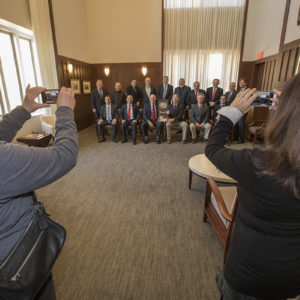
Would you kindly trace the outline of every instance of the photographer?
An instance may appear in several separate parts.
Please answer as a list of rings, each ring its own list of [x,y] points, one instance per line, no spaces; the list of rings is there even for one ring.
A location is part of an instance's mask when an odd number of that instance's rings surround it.
[[[233,126],[249,109],[251,104],[257,96],[252,94],[256,89],[248,89],[240,93],[229,107],[225,107],[218,111],[220,119],[215,127],[206,147],[205,153],[215,166],[238,182],[237,190],[239,203],[235,226],[224,268],[218,278],[218,284],[223,300],[236,299],[269,299],[276,300],[296,297],[300,292],[300,154],[299,150],[300,132],[300,73],[286,84],[278,100],[274,99],[278,104],[270,115],[265,131],[265,146],[260,148],[237,150],[228,149],[224,147],[226,138],[232,131]]]
[[[75,100],[71,89],[62,88],[58,96],[57,102],[56,121],[56,132],[55,141],[52,147],[46,148],[36,148],[12,144],[10,143],[18,131],[31,116],[30,114],[40,108],[50,106],[46,104],[40,104],[34,101],[45,89],[41,87],[33,87],[27,86],[26,93],[22,106],[16,108],[8,114],[4,116],[0,124],[0,238],[0,266],[5,261],[28,227],[30,222],[33,218],[36,211],[36,201],[32,191],[42,187],[51,183],[58,179],[70,171],[76,164],[78,151],[77,132],[74,117]],[[40,290],[35,293],[37,299],[55,299],[55,293],[51,274]],[[1,276],[0,284],[4,283]],[[0,295],[1,300],[3,295]]]

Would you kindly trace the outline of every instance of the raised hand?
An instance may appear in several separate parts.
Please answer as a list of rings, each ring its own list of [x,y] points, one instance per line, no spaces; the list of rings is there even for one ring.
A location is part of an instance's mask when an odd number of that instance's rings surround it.
[[[26,92],[22,105],[30,114],[38,109],[47,107],[51,106],[49,104],[45,104],[36,102],[35,100],[42,92],[46,90],[44,87],[39,87],[39,86],[31,88],[29,84],[28,85],[26,88]]]

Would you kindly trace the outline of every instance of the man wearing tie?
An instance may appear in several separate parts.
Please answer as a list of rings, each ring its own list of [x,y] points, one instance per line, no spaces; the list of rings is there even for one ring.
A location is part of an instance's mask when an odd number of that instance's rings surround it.
[[[247,112],[246,114],[244,114],[238,122],[238,131],[239,139],[238,143],[244,143],[245,137],[245,129],[246,125],[245,124],[245,120],[247,116]],[[247,89],[246,83],[246,79],[245,78],[241,78],[239,81],[239,84],[240,88],[239,93]]]
[[[197,104],[193,105],[191,109],[191,120],[190,129],[192,136],[192,142],[193,144],[197,142],[197,130],[204,130],[203,141],[207,141],[211,127],[210,122],[209,124],[210,115],[210,111],[209,107],[205,103],[205,94],[200,92],[197,96]]]
[[[143,117],[144,121],[143,121],[141,126],[144,138],[144,144],[146,144],[149,142],[148,133],[148,128],[152,129],[156,128],[156,143],[160,145],[160,137],[162,129],[162,124],[161,122],[157,122],[158,116],[158,107],[156,104],[156,95],[151,93],[150,98],[150,103],[145,104],[143,111]]]
[[[157,92],[157,94],[159,101],[160,99],[164,100],[168,100],[168,103],[170,103],[172,99],[173,93],[173,86],[169,84],[168,85],[169,78],[168,80],[168,76],[163,76],[163,83],[158,87]]]
[[[201,82],[197,81],[195,82],[194,83],[194,88],[191,92],[188,103],[189,108],[193,107],[192,106],[192,105],[197,104],[197,99],[199,94],[201,93],[205,94],[205,90],[201,89],[200,88],[200,83]]]
[[[184,78],[180,78],[179,81],[179,86],[175,88],[174,94],[175,92],[179,97],[178,104],[179,104],[183,105],[184,109],[188,109],[188,103],[190,102],[189,98],[190,98],[191,89],[190,87],[185,85],[185,80]]]
[[[150,77],[146,77],[145,80],[145,86],[141,88],[142,105],[144,108],[145,104],[149,103],[149,98],[151,94],[155,94],[156,96],[156,89],[152,86],[151,85],[151,81]]]
[[[137,124],[139,120],[140,116],[140,112],[136,104],[133,103],[133,96],[128,94],[127,99],[127,104],[124,104],[121,109],[121,116],[122,128],[121,126],[122,134],[122,143],[126,143],[128,141],[127,138],[127,130],[129,125],[131,125],[132,129],[132,139],[133,145],[136,145],[136,134]]]
[[[116,136],[116,132],[117,128],[116,129],[117,123],[117,110],[116,106],[111,104],[111,99],[109,95],[105,95],[105,105],[102,106],[100,110],[100,119],[98,120],[99,130],[99,142],[103,142],[106,140],[105,137],[105,126],[109,125],[113,127],[112,128],[113,142],[117,142]]]
[[[169,106],[168,115],[168,120],[166,124],[167,136],[167,144],[171,144],[171,130],[172,126],[176,125],[176,124],[180,126],[182,130],[182,144],[186,144],[187,128],[188,126],[184,119],[184,112],[185,112],[183,104],[179,104],[179,97],[176,93],[174,94],[173,95],[172,102]]]
[[[107,90],[103,89],[103,82],[101,79],[97,79],[96,84],[96,89],[94,89],[91,93],[91,104],[92,110],[95,115],[96,129],[97,134],[98,132],[98,125],[97,120],[99,119],[100,115],[100,110],[101,106],[105,104],[105,96],[109,94],[108,93]]]
[[[141,93],[139,87],[137,85],[137,81],[136,79],[132,79],[131,81],[131,85],[126,88],[126,92],[127,96],[130,95],[134,96],[133,97],[133,103],[136,104],[138,105],[136,106],[140,106],[141,97]]]
[[[213,82],[213,86],[208,88],[207,87],[206,96],[206,102],[209,106],[211,110],[213,109],[215,105],[219,104],[221,95],[223,95],[223,89],[218,87],[220,82],[219,79],[214,79]]]
[[[236,88],[236,84],[235,82],[231,82],[229,86],[229,91],[225,93],[226,99],[227,99],[226,104],[228,107],[232,103],[235,98],[237,94]]]

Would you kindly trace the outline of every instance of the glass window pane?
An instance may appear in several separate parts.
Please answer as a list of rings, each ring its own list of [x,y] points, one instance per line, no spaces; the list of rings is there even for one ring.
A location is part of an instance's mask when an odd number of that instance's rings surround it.
[[[20,90],[17,73],[14,56],[10,36],[9,34],[1,33],[0,31],[0,54],[2,65],[4,75],[4,79],[7,92],[10,105],[10,110],[21,104],[21,99]]]
[[[208,77],[208,79],[210,82],[214,79],[220,79],[221,77],[222,71],[223,55],[219,53],[214,53],[216,54],[210,54],[209,57]]]

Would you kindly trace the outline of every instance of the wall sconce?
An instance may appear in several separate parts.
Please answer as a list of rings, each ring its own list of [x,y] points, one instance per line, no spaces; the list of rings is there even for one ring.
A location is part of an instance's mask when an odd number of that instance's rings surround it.
[[[142,73],[145,77],[146,76],[148,69],[147,71],[147,67],[142,67]]]
[[[110,71],[109,67],[105,67],[104,70],[105,75],[108,77],[110,73]]]
[[[71,74],[73,70],[73,65],[70,63],[68,63],[67,68],[69,73]]]

